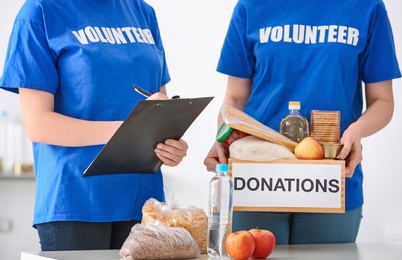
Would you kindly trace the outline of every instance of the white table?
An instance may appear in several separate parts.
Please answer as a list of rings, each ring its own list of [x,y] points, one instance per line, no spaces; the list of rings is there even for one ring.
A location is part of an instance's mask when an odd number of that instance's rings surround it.
[[[379,243],[333,244],[311,245],[302,245],[276,246],[273,252],[268,259],[294,259],[317,260],[398,260],[402,259],[402,241],[397,242]],[[94,250],[92,251],[65,251],[43,252],[21,252],[21,260],[106,260],[116,260],[129,259],[119,257],[119,250]],[[208,255],[201,255],[198,259],[208,259]]]

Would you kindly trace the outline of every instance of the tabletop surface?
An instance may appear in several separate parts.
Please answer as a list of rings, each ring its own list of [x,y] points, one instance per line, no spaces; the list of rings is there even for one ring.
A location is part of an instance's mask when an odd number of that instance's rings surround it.
[[[330,244],[300,245],[276,246],[273,252],[269,257],[269,259],[286,259],[333,260],[356,260],[354,259],[363,260],[398,260],[402,259],[402,241],[383,243],[385,242],[371,243]],[[119,257],[119,250],[92,250],[90,251],[64,251],[42,252],[21,252],[21,260],[47,260],[51,259],[56,260],[115,260],[129,259]],[[208,255],[201,255],[196,259],[208,259]]]

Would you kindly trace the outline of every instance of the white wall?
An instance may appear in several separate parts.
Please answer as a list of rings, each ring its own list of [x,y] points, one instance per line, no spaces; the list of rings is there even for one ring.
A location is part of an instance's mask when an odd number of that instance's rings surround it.
[[[0,259],[5,260],[12,260],[19,259],[21,251],[36,251],[40,250],[39,241],[35,230],[31,226],[32,222],[35,188],[35,184],[33,180],[22,180],[0,179],[0,221],[10,221],[10,229],[6,231],[0,231]],[[14,19],[20,7],[24,1],[20,0],[3,1],[0,2],[0,74],[2,74],[4,60],[9,36]],[[18,96],[0,90],[0,110],[7,108],[13,116],[20,114],[18,100]]]
[[[158,15],[172,80],[168,87],[169,95],[179,94],[184,97],[216,96],[213,101],[188,130],[184,137],[190,146],[187,156],[180,166],[173,168],[164,168],[166,183],[172,186],[175,191],[176,198],[186,203],[206,209],[207,203],[208,181],[213,176],[204,169],[203,160],[209,149],[215,137],[217,112],[221,103],[226,83],[226,78],[215,71],[220,50],[232,10],[237,0],[208,0],[200,1],[178,0],[163,1],[157,0],[147,0],[154,7]],[[364,145],[365,197],[364,216],[358,238],[358,242],[377,241],[402,240],[402,190],[400,186],[402,179],[398,163],[402,138],[398,135],[402,128],[402,105],[399,101],[402,97],[402,79],[394,81],[394,88],[396,105],[393,121],[381,132],[362,141]],[[18,0],[0,2],[0,74],[2,70],[7,41],[15,15],[23,1]],[[401,1],[396,0],[385,0],[393,26],[399,61],[402,66],[402,17],[398,15],[402,7]],[[17,96],[0,90],[0,109],[5,107],[10,108],[19,113]],[[14,241],[15,245],[11,244],[5,249],[11,251],[20,250],[22,242]],[[7,239],[0,235],[0,244],[3,249],[3,240]],[[28,242],[27,250],[32,249]],[[0,216],[4,213],[0,207]],[[27,204],[33,202],[26,199]],[[30,204],[26,209],[31,209]],[[32,229],[27,225],[28,230]]]

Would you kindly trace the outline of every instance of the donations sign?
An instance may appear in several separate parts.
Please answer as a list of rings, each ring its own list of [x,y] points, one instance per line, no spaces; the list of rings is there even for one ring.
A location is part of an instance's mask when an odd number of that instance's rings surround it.
[[[232,177],[234,191],[233,192],[233,205],[235,211],[264,211],[287,212],[312,212],[341,213],[345,212],[345,162],[341,160],[279,160],[263,162],[249,161],[244,161],[230,158],[229,161],[229,173]]]

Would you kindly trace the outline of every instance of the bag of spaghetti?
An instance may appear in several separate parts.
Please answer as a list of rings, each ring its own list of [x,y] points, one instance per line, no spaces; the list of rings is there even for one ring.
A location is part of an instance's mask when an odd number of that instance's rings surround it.
[[[207,253],[207,239],[208,219],[203,209],[198,208],[194,206],[188,206],[181,202],[174,199],[172,188],[165,185],[165,194],[166,202],[161,202],[153,198],[151,198],[144,203],[142,210],[142,224],[146,225],[158,222],[171,227],[182,227],[188,230],[191,235],[195,240],[202,254]]]

